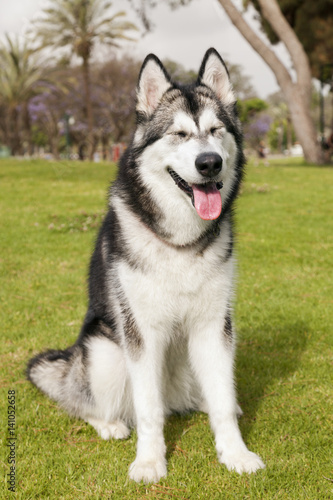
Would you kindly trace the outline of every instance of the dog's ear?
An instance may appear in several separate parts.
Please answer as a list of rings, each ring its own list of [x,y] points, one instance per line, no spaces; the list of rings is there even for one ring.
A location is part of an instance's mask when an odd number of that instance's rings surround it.
[[[233,104],[236,100],[229,77],[228,71],[222,58],[214,48],[210,48],[206,53],[203,60],[199,71],[198,82],[199,84],[203,84],[212,89],[221,101],[225,104]]]
[[[144,61],[140,73],[137,88],[137,105],[136,107],[137,111],[142,112],[150,116],[154,111],[158,105],[163,95],[172,85],[171,80],[162,63],[154,54],[149,54]]]

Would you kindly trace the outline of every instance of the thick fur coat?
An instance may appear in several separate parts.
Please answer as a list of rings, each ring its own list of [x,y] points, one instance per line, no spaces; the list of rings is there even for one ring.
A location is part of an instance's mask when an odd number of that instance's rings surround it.
[[[173,83],[157,56],[148,55],[143,64],[137,87],[137,126],[131,143],[120,162],[118,179],[111,187],[108,212],[101,228],[91,260],[89,278],[89,306],[79,338],[74,345],[65,350],[49,350],[30,360],[27,372],[30,380],[71,414],[81,418],[92,424],[102,438],[126,438],[134,426],[138,429],[137,458],[130,466],[130,477],[136,481],[155,482],[167,474],[163,428],[165,417],[172,412],[196,410],[208,412],[215,437],[218,458],[230,471],[253,472],[265,466],[260,458],[246,448],[238,427],[237,414],[241,413],[236,401],[233,373],[235,338],[232,317],[234,277],[233,205],[242,177],[244,162],[241,131],[227,69],[218,53],[211,48],[204,57],[197,81],[188,87]]]

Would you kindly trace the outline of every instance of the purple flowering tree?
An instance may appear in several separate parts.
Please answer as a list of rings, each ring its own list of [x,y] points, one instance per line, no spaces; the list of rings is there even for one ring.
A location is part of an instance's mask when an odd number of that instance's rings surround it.
[[[19,154],[23,154],[23,142],[27,141],[31,153],[31,130],[30,115],[28,111],[28,106],[31,99],[42,92],[51,78],[51,70],[43,61],[36,50],[32,48],[28,41],[6,35],[5,41],[0,43],[0,83],[1,127],[3,140],[6,145],[9,146],[13,155]]]
[[[48,5],[44,8],[40,17],[34,21],[34,35],[43,47],[52,47],[56,49],[69,49],[69,53],[78,57],[82,62],[81,70],[83,86],[83,94],[85,101],[85,115],[88,131],[87,142],[89,158],[92,159],[95,146],[93,95],[92,84],[91,63],[94,49],[97,43],[111,47],[117,47],[120,39],[132,40],[127,34],[129,31],[137,29],[135,25],[124,19],[125,12],[110,13],[111,2],[106,2],[102,0],[82,0],[62,2],[58,0],[50,0]]]
[[[60,129],[59,125],[63,111],[61,108],[61,99],[59,99],[59,93],[57,89],[50,87],[49,90],[31,99],[28,108],[31,122],[34,130],[43,134],[46,136],[50,150],[57,159],[59,155],[60,135]]]
[[[244,135],[245,141],[247,146],[254,150],[258,151],[261,144],[265,139],[268,132],[270,128],[272,120],[270,116],[265,114],[258,115],[248,123],[245,124],[244,129]]]

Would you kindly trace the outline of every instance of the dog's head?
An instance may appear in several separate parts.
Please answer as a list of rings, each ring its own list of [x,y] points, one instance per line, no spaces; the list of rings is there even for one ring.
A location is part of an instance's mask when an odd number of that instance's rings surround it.
[[[236,101],[225,64],[216,50],[211,48],[206,53],[202,62],[196,82],[190,85],[180,85],[172,81],[160,60],[153,53],[147,56],[142,66],[137,87],[137,126],[132,145],[141,182],[149,192],[155,204],[164,215],[168,214],[169,221],[181,216],[202,229],[202,222],[221,218],[222,205],[229,206],[236,193],[244,163],[241,145],[241,132],[236,110]]]

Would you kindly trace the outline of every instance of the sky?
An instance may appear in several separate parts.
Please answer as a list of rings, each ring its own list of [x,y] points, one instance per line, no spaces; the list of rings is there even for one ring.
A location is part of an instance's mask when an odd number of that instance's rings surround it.
[[[148,53],[153,52],[161,59],[170,59],[180,63],[187,69],[199,70],[200,64],[206,50],[211,47],[215,47],[226,60],[233,64],[242,65],[244,74],[248,76],[259,97],[264,98],[279,90],[273,73],[239,33],[216,0],[193,0],[188,6],[172,10],[162,1],[158,2],[158,6],[150,11],[150,17],[154,26],[153,31],[144,36],[138,35],[138,41],[134,43],[122,42],[123,50],[128,52],[139,60],[144,58]],[[30,21],[37,15],[45,4],[45,0],[13,0],[9,3],[2,0],[0,4],[0,37],[3,38],[4,33],[17,34],[23,34]],[[129,20],[141,26],[127,0],[112,0],[112,12],[123,10],[127,12]],[[289,62],[288,56],[283,46],[274,49],[285,64]],[[252,15],[248,13],[246,17],[258,31]]]

